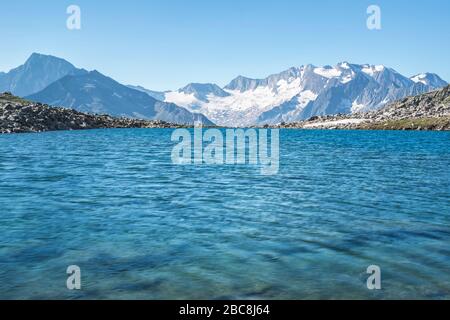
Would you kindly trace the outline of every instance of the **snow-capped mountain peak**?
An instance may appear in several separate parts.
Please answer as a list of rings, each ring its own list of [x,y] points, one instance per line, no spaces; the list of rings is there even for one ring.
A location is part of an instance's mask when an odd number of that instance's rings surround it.
[[[423,73],[424,74],[419,74],[411,78],[411,80],[415,82],[416,83],[422,83],[426,85],[427,85],[427,74]]]
[[[208,83],[204,84],[200,83],[191,83],[184,87],[178,90],[179,93],[189,94],[187,95],[193,94],[194,97],[200,100],[207,102],[208,100],[208,96],[225,97],[229,96],[229,94],[217,85]]]
[[[337,68],[336,68],[329,66],[325,66],[323,67],[319,67],[314,69],[314,73],[315,73],[321,76],[329,79],[334,78],[338,78],[342,75],[342,71]]]
[[[363,65],[363,68],[360,70],[364,73],[370,76],[373,76],[384,71],[386,69],[385,66],[381,65],[371,65],[365,64],[367,65]]]
[[[413,82],[418,83],[420,83],[427,86],[442,87],[446,85],[446,82],[443,80],[437,75],[433,73],[423,73],[414,76],[410,78]]]

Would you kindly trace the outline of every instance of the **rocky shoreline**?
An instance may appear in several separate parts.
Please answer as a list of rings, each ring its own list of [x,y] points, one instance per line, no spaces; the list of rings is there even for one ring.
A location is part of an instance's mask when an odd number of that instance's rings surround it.
[[[124,118],[118,118],[107,115],[97,115],[82,113],[72,109],[52,107],[48,105],[44,104],[30,102],[14,96],[9,93],[0,94],[0,133],[26,133],[65,130],[107,129],[108,128],[180,128],[185,126],[172,124],[161,121],[143,120]]]
[[[291,129],[314,130],[405,130],[428,131],[450,131],[450,114],[449,116],[435,117],[425,117],[384,120],[376,120],[369,118],[356,118],[352,116],[326,116],[318,117],[300,122],[286,124],[282,124],[274,126],[265,126],[265,128]]]

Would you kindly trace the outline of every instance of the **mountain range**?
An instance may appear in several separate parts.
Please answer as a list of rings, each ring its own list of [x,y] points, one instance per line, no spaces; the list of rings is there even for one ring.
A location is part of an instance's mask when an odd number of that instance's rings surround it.
[[[214,122],[220,125],[241,126],[286,123],[304,120],[317,115],[344,114],[367,111],[376,110],[396,100],[442,88],[448,84],[437,75],[430,73],[424,73],[409,78],[402,75],[391,68],[380,65],[362,65],[343,62],[333,66],[317,67],[313,65],[294,67],[280,73],[271,75],[264,79],[254,79],[238,76],[222,89],[213,84],[193,84],[176,91],[163,92],[157,93],[161,99],[164,94],[164,101],[175,103],[192,111],[203,113]]]
[[[32,54],[25,64],[7,73],[0,74],[0,91],[7,91],[30,100],[56,106],[62,106],[83,112],[97,114],[108,114],[114,116],[154,120],[159,120],[171,123],[184,124],[193,124],[197,122],[201,122],[206,125],[214,124],[202,114],[191,112],[184,108],[171,103],[160,101],[141,91],[125,86],[95,70],[90,72],[83,69],[78,69],[65,60],[50,56],[38,54]]]
[[[294,67],[280,73],[271,75],[263,79],[252,79],[240,75],[223,88],[213,83],[191,83],[178,90],[161,92],[147,89],[141,86],[125,86],[97,71],[88,71],[74,67],[71,63],[59,58],[34,53],[23,65],[6,73],[0,73],[0,91],[9,91],[16,95],[35,101],[68,107],[84,112],[109,114],[115,116],[160,120],[175,123],[191,124],[200,121],[207,125],[215,124],[223,126],[243,126],[286,123],[304,120],[317,115],[348,114],[379,109],[392,102],[406,97],[428,92],[444,87],[448,84],[437,75],[432,73],[423,73],[408,78],[393,69],[382,65],[356,64],[345,62],[332,66],[318,67],[310,64],[299,67]]]
[[[85,113],[106,114],[116,116],[143,119],[159,120],[172,123],[187,124],[193,124],[200,121],[206,125],[212,125],[214,124],[201,114],[197,113],[192,113],[187,110],[172,103],[168,103],[156,100],[147,94],[143,92],[131,89],[102,74],[97,71],[92,71],[84,74],[75,76],[69,75],[51,84],[43,90],[35,94],[25,97],[27,99],[32,101],[43,102],[52,105],[69,107]]]

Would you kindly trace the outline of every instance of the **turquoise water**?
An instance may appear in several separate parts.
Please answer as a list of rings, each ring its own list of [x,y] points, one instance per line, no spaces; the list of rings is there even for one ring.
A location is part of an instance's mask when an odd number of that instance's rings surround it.
[[[256,166],[174,166],[171,162],[171,130],[157,129],[142,130],[101,130],[0,136],[0,299],[7,299],[267,299],[401,299],[405,298],[450,299],[450,133],[426,132],[280,131],[280,172],[274,176],[262,176]],[[82,291],[69,291],[66,287],[66,267],[77,264],[82,269]],[[369,291],[366,286],[368,265],[380,265],[382,272],[382,291]]]

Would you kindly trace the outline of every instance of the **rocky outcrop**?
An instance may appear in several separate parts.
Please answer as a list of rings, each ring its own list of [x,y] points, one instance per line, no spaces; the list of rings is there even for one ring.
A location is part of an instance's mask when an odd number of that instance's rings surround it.
[[[18,133],[66,130],[99,129],[104,128],[177,128],[182,126],[167,123],[162,121],[152,121],[112,117],[108,115],[96,115],[83,113],[70,109],[53,107],[43,104],[31,102],[14,96],[10,93],[4,93],[0,95],[0,133]]]
[[[286,124],[284,123],[275,127],[286,128],[317,129],[356,129],[379,130],[450,130],[450,85],[443,89],[420,95],[406,98],[390,104],[384,108],[377,111],[347,115],[317,116],[304,121]]]
[[[420,95],[406,98],[393,103],[378,111],[361,115],[376,121],[389,120],[398,120],[414,118],[432,118],[450,116],[450,86],[447,86],[443,89]]]

